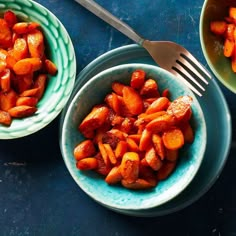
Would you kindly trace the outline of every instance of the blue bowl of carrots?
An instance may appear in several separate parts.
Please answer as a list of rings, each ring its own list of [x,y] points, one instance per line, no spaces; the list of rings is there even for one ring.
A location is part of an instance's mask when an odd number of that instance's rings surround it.
[[[105,207],[120,212],[129,210],[136,211],[157,207],[169,201],[178,195],[190,184],[197,172],[202,162],[206,146],[206,127],[203,113],[197,99],[189,89],[170,73],[156,66],[136,63],[116,66],[105,70],[96,75],[88,81],[77,91],[64,113],[60,126],[60,148],[66,165],[74,180],[86,194]]]
[[[0,1],[0,139],[11,139],[23,137],[34,133],[43,128],[56,118],[64,107],[72,91],[76,74],[76,63],[74,49],[69,36],[66,30],[57,18],[48,9],[33,1],[10,0],[12,1]]]
[[[236,24],[236,5],[235,1],[229,0],[206,0],[203,5],[200,18],[200,40],[204,56],[210,68],[218,80],[228,89],[234,93],[236,93],[236,56],[234,48],[235,48]]]

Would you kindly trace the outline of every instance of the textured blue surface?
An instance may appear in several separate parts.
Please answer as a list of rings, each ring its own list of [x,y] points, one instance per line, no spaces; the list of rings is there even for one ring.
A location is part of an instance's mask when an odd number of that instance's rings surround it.
[[[101,206],[86,196],[78,187],[71,177],[65,166],[60,152],[58,140],[59,118],[44,129],[33,135],[17,140],[0,141],[0,219],[1,235],[44,235],[127,236],[160,235],[219,236],[230,236],[236,234],[236,189],[235,185],[236,151],[236,110],[235,95],[219,84],[229,105],[232,118],[233,142],[225,168],[212,188],[196,202],[181,211],[166,216],[150,218],[138,218],[121,215],[113,212]],[[187,48],[206,66],[206,62],[201,51],[199,37],[199,18],[203,0],[172,0],[168,1],[160,0],[131,1],[117,0],[98,0],[96,1],[132,26],[142,35],[151,39],[173,40]],[[93,60],[100,55],[114,48],[132,43],[131,41],[85,10],[72,0],[38,0],[37,2],[42,4],[50,10],[59,18],[66,28],[72,40],[76,52],[78,73]],[[216,116],[220,113],[220,109],[214,110],[209,105],[209,111]],[[216,124],[211,135],[213,140],[218,133]],[[228,137],[219,137],[223,140]],[[214,162],[214,155],[211,156]]]

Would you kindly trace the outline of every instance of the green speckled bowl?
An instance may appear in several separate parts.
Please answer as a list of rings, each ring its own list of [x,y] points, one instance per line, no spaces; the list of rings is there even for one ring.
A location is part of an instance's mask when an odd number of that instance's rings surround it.
[[[82,190],[100,204],[111,209],[132,210],[136,211],[146,209],[150,209],[163,204],[169,201],[178,195],[190,184],[197,172],[202,162],[206,146],[206,127],[203,113],[199,104],[196,98],[191,91],[182,84],[170,73],[156,66],[144,64],[132,64],[134,63],[116,66],[105,70],[99,73],[92,78],[80,89],[75,94],[67,109],[63,111],[64,115],[61,120],[60,129],[60,147],[66,165],[71,175]],[[139,68],[144,69],[150,77],[154,78],[158,83],[161,91],[166,88],[170,88],[172,100],[182,95],[189,95],[193,97],[193,106],[192,104],[193,114],[192,122],[195,132],[195,141],[190,145],[182,149],[180,161],[175,171],[167,180],[159,182],[157,186],[151,190],[139,191],[128,190],[120,186],[109,186],[101,176],[91,171],[79,171],[76,167],[76,163],[73,154],[74,147],[85,138],[78,131],[78,125],[95,104],[102,103],[104,98],[111,90],[111,83],[114,81],[129,83],[131,72]]]
[[[228,6],[232,6],[236,7],[236,2],[233,0],[205,0],[202,9],[200,19],[200,40],[203,53],[208,64],[214,74],[221,83],[227,88],[236,94],[236,73],[233,72],[231,68],[231,63],[230,59],[225,57],[223,54],[223,39],[213,34],[210,30],[210,22],[213,20],[224,20],[224,17],[228,16]]]
[[[70,38],[66,30],[57,17],[44,7],[34,1],[28,0],[0,0],[0,17],[8,9],[12,10],[19,18],[25,21],[36,21],[40,24],[45,36],[46,46],[46,51],[49,58],[58,66],[58,74],[50,77],[45,93],[38,105],[38,110],[34,116],[22,119],[14,119],[10,127],[0,126],[0,139],[11,139],[23,137],[38,131],[50,123],[61,112],[69,98],[73,89],[76,73],[76,60],[73,46]]]

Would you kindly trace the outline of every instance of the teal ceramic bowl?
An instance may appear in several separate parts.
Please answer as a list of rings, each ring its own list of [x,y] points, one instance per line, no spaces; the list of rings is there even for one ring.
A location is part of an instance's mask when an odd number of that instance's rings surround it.
[[[12,10],[20,20],[29,21],[34,21],[40,23],[43,32],[45,37],[46,53],[51,60],[58,66],[58,73],[54,76],[49,76],[47,87],[44,95],[38,104],[37,108],[38,108],[37,112],[31,117],[20,119],[14,119],[10,127],[0,126],[0,139],[11,139],[23,137],[36,132],[43,128],[56,118],[64,107],[70,96],[73,89],[76,73],[76,60],[73,46],[70,38],[66,30],[60,21],[48,10],[46,8],[35,2],[30,0],[25,1],[19,0],[0,0],[0,15],[1,17],[6,10]]]
[[[236,7],[235,1],[229,0],[205,0],[202,9],[200,19],[200,40],[203,53],[208,64],[210,68],[218,80],[227,88],[236,94],[236,73],[233,72],[231,68],[231,60],[223,55],[223,42],[224,42],[222,38],[213,34],[210,30],[210,22],[216,20],[224,20],[225,17],[228,16],[228,9],[230,5]]]
[[[135,63],[116,66],[105,70],[97,74],[82,86],[74,96],[67,108],[63,111],[64,115],[60,125],[60,148],[67,168],[75,181],[83,191],[100,204],[111,209],[135,210],[149,209],[163,204],[169,201],[178,195],[190,184],[197,172],[202,162],[206,146],[206,127],[203,113],[197,100],[193,93],[180,82],[170,73],[156,66]],[[181,95],[189,95],[193,97],[193,106],[192,104],[193,114],[192,122],[195,132],[195,140],[190,146],[186,146],[182,151],[180,160],[174,172],[169,178],[164,181],[159,182],[157,186],[151,190],[139,191],[128,190],[120,186],[110,186],[105,182],[103,177],[92,171],[81,171],[76,168],[76,163],[73,154],[74,147],[85,138],[78,131],[78,125],[95,104],[102,103],[104,98],[111,90],[111,85],[113,81],[119,81],[128,84],[130,80],[130,76],[133,70],[140,68],[144,69],[148,75],[158,81],[159,87],[161,91],[167,88],[171,90],[171,101]]]

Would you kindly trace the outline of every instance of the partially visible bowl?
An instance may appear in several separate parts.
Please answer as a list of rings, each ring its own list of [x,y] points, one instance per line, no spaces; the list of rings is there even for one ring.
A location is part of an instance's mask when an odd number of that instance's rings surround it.
[[[236,94],[236,73],[234,73],[231,67],[231,60],[225,57],[223,53],[223,46],[224,42],[222,38],[212,33],[210,29],[210,21],[217,21],[224,20],[227,15],[228,17],[228,10],[230,6],[236,7],[235,1],[229,0],[205,0],[202,9],[200,19],[200,40],[203,53],[208,64],[210,68],[218,80],[227,88]]]
[[[45,38],[46,53],[49,59],[55,63],[58,69],[57,75],[49,76],[49,78],[46,90],[42,98],[37,105],[37,112],[30,117],[18,119],[14,119],[11,125],[7,127],[0,125],[0,139],[11,139],[23,137],[36,132],[44,127],[54,120],[64,107],[70,96],[73,89],[76,73],[76,61],[74,49],[70,38],[65,28],[55,15],[54,15],[47,9],[41,5],[31,0],[26,1],[18,0],[14,0],[4,1],[0,0],[0,16],[2,17],[5,11],[10,10],[14,12],[21,21],[31,21],[38,22],[44,34]]]
[[[197,172],[202,162],[206,146],[206,127],[203,113],[199,104],[196,98],[192,92],[180,82],[170,73],[156,66],[141,64],[126,64],[124,65],[116,66],[101,72],[92,78],[77,92],[64,113],[64,117],[61,119],[60,130],[60,146],[63,158],[70,173],[75,181],[83,191],[100,204],[111,209],[119,209],[134,210],[149,209],[163,204],[169,201],[178,195],[190,184]],[[73,153],[75,146],[84,139],[83,135],[78,131],[78,125],[89,112],[94,105],[102,103],[105,97],[111,90],[111,85],[113,81],[119,81],[126,84],[130,82],[131,73],[136,69],[141,69],[145,70],[148,76],[156,80],[158,83],[160,91],[169,88],[171,95],[170,99],[172,100],[182,95],[190,95],[193,99],[192,109],[193,111],[192,123],[194,128],[195,136],[194,142],[190,145],[183,148],[182,156],[173,174],[167,179],[158,183],[156,187],[150,190],[145,190],[135,191],[126,189],[121,186],[110,186],[105,182],[103,177],[92,171],[81,171],[77,169],[75,159]]]

